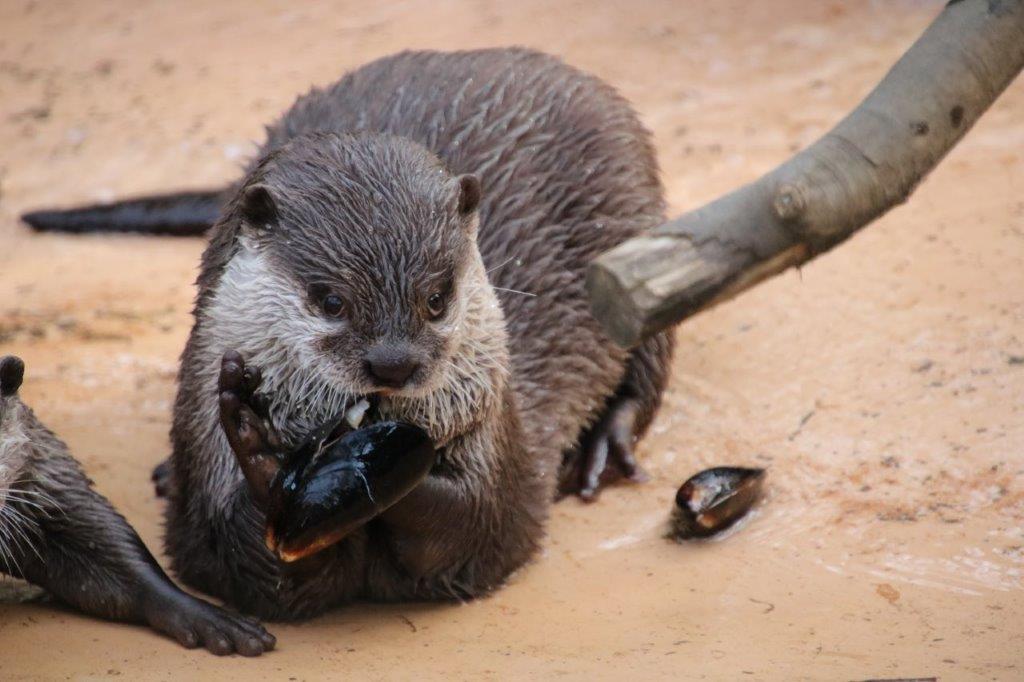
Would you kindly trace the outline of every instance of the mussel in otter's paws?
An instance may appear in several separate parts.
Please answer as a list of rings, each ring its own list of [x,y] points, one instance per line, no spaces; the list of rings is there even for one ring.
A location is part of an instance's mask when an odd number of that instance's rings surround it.
[[[409,423],[388,421],[345,433],[335,440],[302,450],[285,466],[272,485],[267,516],[266,543],[283,561],[294,561],[313,554],[338,541],[382,512],[405,496],[427,475],[437,457],[432,442],[424,430]]]
[[[745,515],[761,495],[765,473],[761,468],[715,467],[701,472],[687,480],[677,492],[675,509],[672,518],[672,535],[681,539],[709,537],[728,528]]]

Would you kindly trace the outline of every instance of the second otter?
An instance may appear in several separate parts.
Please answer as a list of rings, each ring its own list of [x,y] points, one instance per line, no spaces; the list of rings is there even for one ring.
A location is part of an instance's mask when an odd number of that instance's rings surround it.
[[[184,593],[172,584],[126,520],[99,494],[65,446],[17,396],[23,380],[24,364],[17,356],[0,357],[0,571],[44,587],[54,596],[86,613],[108,619],[144,623],[190,648],[202,645],[219,656],[235,652],[253,657],[273,648],[276,639],[248,617],[232,614]]]

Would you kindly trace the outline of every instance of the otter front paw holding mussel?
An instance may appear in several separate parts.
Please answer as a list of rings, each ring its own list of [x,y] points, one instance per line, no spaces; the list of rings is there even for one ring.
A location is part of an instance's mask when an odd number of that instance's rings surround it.
[[[203,646],[217,654],[258,655],[274,647],[275,639],[252,619],[222,610],[185,593],[172,584],[132,528],[93,487],[76,460],[69,453],[65,444],[46,428],[18,396],[25,367],[19,358],[8,356],[0,359],[0,571],[43,587],[60,600],[84,612],[107,619],[143,623],[189,647]]]
[[[266,514],[266,546],[284,561],[296,561],[336,542],[389,508],[412,490],[429,471],[435,461],[435,451],[426,432],[413,424],[391,421],[377,422],[360,430],[360,425],[373,419],[377,410],[364,398],[315,429],[294,452],[287,453],[266,411],[266,403],[256,392],[260,382],[259,368],[246,368],[242,357],[233,351],[224,355],[219,382],[221,423],[249,486],[254,501]]]

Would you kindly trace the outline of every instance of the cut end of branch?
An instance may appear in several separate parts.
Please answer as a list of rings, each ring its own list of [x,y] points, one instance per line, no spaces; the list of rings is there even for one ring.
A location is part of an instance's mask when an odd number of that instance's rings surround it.
[[[628,348],[636,345],[646,338],[696,311],[718,292],[748,258],[745,254],[730,254],[722,249],[699,249],[685,239],[663,236],[645,236],[629,240],[596,259],[588,268],[587,285],[593,314],[601,322],[609,336],[619,345]]]
[[[600,261],[596,261],[588,267],[586,284],[589,292],[592,314],[599,321],[610,338],[618,345],[624,348],[630,348],[638,344],[642,338],[643,323],[639,309],[635,304],[628,290],[618,277],[616,272]]]

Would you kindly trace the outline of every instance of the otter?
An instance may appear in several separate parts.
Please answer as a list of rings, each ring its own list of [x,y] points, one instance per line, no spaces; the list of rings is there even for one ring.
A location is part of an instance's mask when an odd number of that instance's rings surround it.
[[[17,395],[24,375],[24,363],[15,356],[0,358],[0,571],[41,586],[62,601],[86,613],[107,619],[142,623],[190,648],[202,645],[219,656],[235,652],[252,657],[274,648],[275,640],[259,623],[245,616],[230,613],[184,593],[172,584],[128,522],[97,492],[63,442],[47,429]]]
[[[302,618],[354,599],[470,599],[498,587],[537,551],[550,505],[560,493],[594,499],[600,486],[617,478],[643,479],[632,450],[656,414],[667,380],[673,342],[666,332],[629,351],[616,347],[590,313],[584,285],[586,266],[596,255],[665,220],[665,204],[651,139],[629,104],[608,85],[544,53],[518,48],[454,52],[408,51],[364,65],[326,89],[312,89],[267,129],[267,139],[243,178],[215,199],[222,208],[202,258],[192,330],[181,360],[169,463],[157,469],[158,487],[166,491],[166,547],[179,578],[262,618]],[[264,544],[266,459],[272,443],[294,447],[312,430],[364,396],[374,396],[380,416],[422,427],[437,450],[429,473],[407,495],[339,540],[300,561],[283,562]],[[84,218],[46,212],[46,224],[91,225],[122,210],[119,206],[86,209]],[[193,223],[209,213],[213,194],[182,197],[198,207]],[[174,198],[156,197],[160,223]],[[128,205],[128,213],[141,211],[146,199]]]

